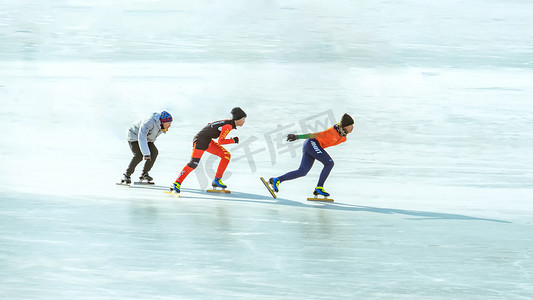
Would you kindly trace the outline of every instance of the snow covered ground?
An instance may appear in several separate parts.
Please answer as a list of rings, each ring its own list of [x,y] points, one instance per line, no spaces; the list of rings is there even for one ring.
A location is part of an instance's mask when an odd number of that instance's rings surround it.
[[[533,195],[533,112],[532,23],[529,13],[533,7],[528,1],[444,1],[429,4],[425,1],[323,2],[315,1],[238,1],[214,3],[207,1],[103,1],[88,5],[83,1],[24,1],[0,4],[0,162],[0,299],[203,299],[207,298],[316,299],[533,299]],[[308,203],[322,166],[317,162],[307,177],[282,184],[278,199],[272,199],[258,178],[279,175],[299,167],[301,141],[291,146],[282,140],[287,133],[322,130],[336,122],[345,111],[356,117],[355,129],[346,143],[328,149],[336,164],[326,186],[335,203]],[[219,161],[205,154],[200,167],[186,179],[181,199],[166,195],[161,190],[172,183],[189,159],[193,135],[208,122],[227,118],[233,106],[241,106],[249,116],[244,127],[230,133],[243,143],[226,147],[233,155],[224,181],[232,189],[232,195],[211,195],[203,192]],[[155,143],[161,152],[151,173],[160,189],[115,187],[131,157],[124,135],[132,122],[164,109],[175,117],[171,129]]]

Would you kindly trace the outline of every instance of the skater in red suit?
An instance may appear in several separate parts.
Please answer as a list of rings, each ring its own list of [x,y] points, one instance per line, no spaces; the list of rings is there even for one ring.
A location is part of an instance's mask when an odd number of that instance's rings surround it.
[[[317,186],[314,192],[315,195],[329,196],[330,194],[325,191],[323,186],[334,165],[333,160],[325,150],[325,148],[337,145],[346,141],[347,134],[352,133],[354,121],[350,115],[344,114],[340,122],[327,130],[321,132],[301,135],[291,134],[287,136],[287,141],[294,141],[298,139],[307,139],[303,145],[303,154],[301,163],[298,169],[287,173],[278,177],[270,178],[269,182],[275,192],[279,192],[279,184],[283,182],[305,176],[311,168],[315,160],[320,161],[324,166],[321,172]]]
[[[230,161],[231,155],[222,145],[231,144],[235,144],[239,142],[239,137],[226,138],[230,131],[244,125],[247,115],[240,107],[236,107],[231,110],[232,120],[224,120],[213,122],[208,124],[196,134],[193,140],[193,149],[191,159],[187,165],[183,169],[174,183],[172,184],[171,189],[177,193],[181,192],[181,185],[190,172],[194,170],[198,165],[201,158],[205,151],[221,158],[214,180],[212,183],[213,187],[217,187],[226,188],[227,186],[222,183],[221,179]],[[216,143],[213,139],[217,139]]]

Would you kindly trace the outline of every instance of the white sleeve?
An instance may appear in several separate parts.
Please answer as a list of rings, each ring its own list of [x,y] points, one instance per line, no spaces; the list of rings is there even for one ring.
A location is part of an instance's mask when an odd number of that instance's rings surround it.
[[[153,123],[151,119],[142,122],[139,129],[138,138],[139,145],[141,152],[144,156],[150,155],[150,151],[148,145],[148,136],[149,132],[153,129]]]

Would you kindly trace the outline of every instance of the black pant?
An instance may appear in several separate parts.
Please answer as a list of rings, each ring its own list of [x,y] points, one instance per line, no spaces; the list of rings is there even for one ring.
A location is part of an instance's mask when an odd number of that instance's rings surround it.
[[[134,155],[126,171],[126,175],[130,176],[130,175],[134,173],[136,167],[144,158],[137,141],[129,142],[130,149]],[[148,146],[151,154],[151,159],[146,161],[143,169],[142,174],[148,173],[150,171],[154,164],[158,155],[158,150],[153,142],[148,142]]]

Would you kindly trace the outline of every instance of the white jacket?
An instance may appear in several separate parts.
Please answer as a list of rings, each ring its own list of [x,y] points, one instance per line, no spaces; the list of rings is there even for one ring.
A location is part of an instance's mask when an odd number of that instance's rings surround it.
[[[130,142],[138,141],[141,152],[143,156],[150,155],[150,151],[148,146],[148,142],[155,142],[158,136],[163,132],[161,128],[160,113],[153,113],[153,115],[143,120],[141,120],[132,124],[127,133],[127,140]]]

